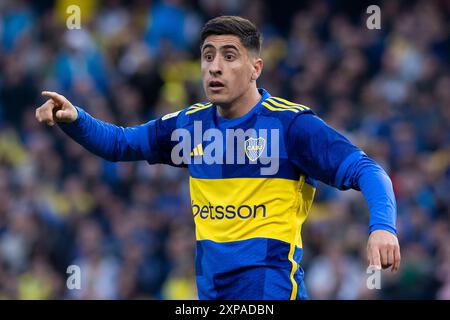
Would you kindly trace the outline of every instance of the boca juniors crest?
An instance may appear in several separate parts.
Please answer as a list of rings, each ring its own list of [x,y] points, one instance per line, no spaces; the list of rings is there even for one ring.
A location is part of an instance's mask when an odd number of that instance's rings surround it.
[[[266,141],[264,138],[260,137],[258,138],[250,138],[245,141],[245,152],[247,157],[252,161],[256,161],[262,154],[264,149],[265,149]]]

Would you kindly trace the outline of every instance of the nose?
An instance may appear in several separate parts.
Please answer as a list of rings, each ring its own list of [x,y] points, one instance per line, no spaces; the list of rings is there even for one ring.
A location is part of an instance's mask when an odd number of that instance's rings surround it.
[[[221,60],[219,56],[216,56],[212,62],[211,62],[209,70],[210,75],[215,77],[221,75],[222,75],[222,64],[220,60]]]

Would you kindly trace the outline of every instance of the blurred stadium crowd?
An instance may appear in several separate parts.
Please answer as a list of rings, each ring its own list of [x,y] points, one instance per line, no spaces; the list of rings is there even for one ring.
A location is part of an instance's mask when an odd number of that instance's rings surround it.
[[[392,178],[398,202],[398,226],[403,264],[399,273],[382,272],[382,290],[367,290],[366,251],[368,211],[362,195],[355,191],[340,192],[320,183],[313,210],[303,228],[304,250],[303,266],[310,297],[316,299],[450,299],[450,11],[450,1],[381,1],[381,30],[369,30],[366,26],[368,1],[346,6],[335,1],[294,2],[251,0],[166,0],[44,1],[0,0],[0,299],[196,299],[194,260],[195,240],[186,171],[161,165],[150,166],[145,163],[111,163],[94,156],[66,137],[57,127],[49,128],[39,124],[34,117],[35,108],[44,102],[39,92],[45,89],[56,90],[97,118],[125,126],[136,125],[204,99],[200,79],[198,36],[203,23],[218,14],[237,14],[251,19],[263,31],[265,68],[259,84],[271,93],[307,105],[330,124],[346,135],[382,165]],[[67,6],[78,2],[81,9],[81,30],[67,30]],[[67,267],[73,264],[81,266],[82,290],[67,290]]]

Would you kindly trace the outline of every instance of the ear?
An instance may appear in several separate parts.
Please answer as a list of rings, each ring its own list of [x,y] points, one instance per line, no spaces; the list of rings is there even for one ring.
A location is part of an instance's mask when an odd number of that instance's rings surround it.
[[[261,58],[257,57],[255,57],[253,63],[253,70],[251,78],[252,81],[256,81],[259,77],[261,74],[263,67],[263,61]]]

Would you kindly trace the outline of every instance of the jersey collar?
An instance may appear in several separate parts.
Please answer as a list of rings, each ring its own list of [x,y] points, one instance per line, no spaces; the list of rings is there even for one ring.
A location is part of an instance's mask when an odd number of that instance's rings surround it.
[[[261,98],[258,102],[251,110],[241,117],[229,119],[221,117],[218,113],[217,108],[218,107],[214,106],[215,112],[215,116],[218,127],[223,128],[228,128],[236,126],[244,122],[253,116],[253,114],[257,113],[261,106],[262,102],[264,102],[266,99],[271,97],[271,96],[268,92],[268,91],[262,88],[258,88],[258,92],[261,94]]]

